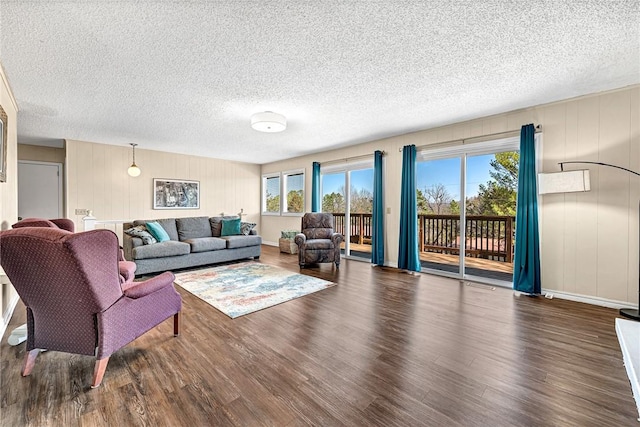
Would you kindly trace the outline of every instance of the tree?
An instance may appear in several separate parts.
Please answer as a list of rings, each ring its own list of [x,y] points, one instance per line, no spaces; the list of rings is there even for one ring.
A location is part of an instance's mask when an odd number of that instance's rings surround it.
[[[364,188],[362,188],[359,190],[352,186],[350,192],[350,208],[352,213],[372,213],[373,201],[373,196],[371,192]]]
[[[287,195],[287,212],[294,212],[299,213],[303,212],[303,206],[304,202],[303,197],[302,190],[290,190]]]
[[[444,214],[449,213],[449,206],[452,198],[443,184],[438,183],[426,188],[425,188],[423,193],[427,204],[428,213],[438,214]]]
[[[459,215],[460,213],[460,207],[458,201],[454,200],[451,200],[449,204],[449,214],[455,215]]]
[[[322,212],[337,213],[345,213],[345,200],[343,194],[336,192],[332,192],[323,196],[322,207]]]
[[[420,189],[416,189],[417,207],[418,214],[424,215],[429,213],[429,209],[428,205],[427,200],[424,194]]]
[[[516,212],[516,202],[518,175],[519,159],[519,152],[504,152],[495,154],[495,159],[490,162],[491,167],[495,170],[490,171],[491,180],[484,184],[479,184],[478,199],[477,214],[486,215],[503,215],[514,216]]]
[[[273,195],[267,191],[266,198],[266,211],[269,212],[279,212],[280,210],[280,195]]]

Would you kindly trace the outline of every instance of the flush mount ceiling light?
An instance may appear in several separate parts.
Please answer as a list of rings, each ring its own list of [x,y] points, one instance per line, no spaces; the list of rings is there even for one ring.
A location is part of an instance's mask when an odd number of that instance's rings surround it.
[[[133,160],[131,166],[128,168],[127,172],[130,176],[135,177],[140,176],[141,172],[140,168],[136,165],[135,160],[135,147],[138,144],[132,143],[129,144],[132,146],[133,156]]]
[[[263,132],[280,132],[286,129],[286,119],[283,115],[268,111],[264,112],[257,113],[251,116],[251,127],[255,130]]]

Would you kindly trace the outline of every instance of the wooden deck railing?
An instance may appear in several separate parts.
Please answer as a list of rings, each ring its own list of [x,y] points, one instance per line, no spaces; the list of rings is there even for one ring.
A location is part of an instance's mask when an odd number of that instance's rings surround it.
[[[466,216],[466,225],[465,252],[467,256],[487,259],[511,263],[513,259],[513,241],[515,217],[509,216]],[[460,218],[456,215],[419,215],[418,219],[419,239],[419,251],[424,252],[431,252],[447,254],[458,254],[460,249]],[[351,213],[350,218],[350,229],[351,243],[364,244],[371,244],[372,226],[372,215],[363,213]],[[335,230],[345,235],[345,215],[341,213],[334,213]]]

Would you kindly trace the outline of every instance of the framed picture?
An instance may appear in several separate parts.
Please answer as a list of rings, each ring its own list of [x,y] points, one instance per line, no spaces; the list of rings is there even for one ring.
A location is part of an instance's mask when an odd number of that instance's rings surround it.
[[[7,147],[8,143],[7,134],[7,126],[8,122],[7,115],[1,105],[0,108],[0,182],[6,182],[7,176],[6,170],[7,164]]]
[[[199,181],[178,180],[164,179],[153,179],[154,190],[154,204],[153,209],[199,209],[200,202],[199,191]]]

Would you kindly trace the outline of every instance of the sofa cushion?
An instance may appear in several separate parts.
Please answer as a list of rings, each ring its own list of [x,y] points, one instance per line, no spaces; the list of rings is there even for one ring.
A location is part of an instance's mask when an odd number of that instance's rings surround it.
[[[159,223],[154,221],[155,222],[149,222],[145,225],[147,229],[158,242],[169,241],[170,239],[169,235]]]
[[[171,241],[161,242],[151,245],[140,246],[133,249],[133,259],[136,260],[156,258],[169,257],[173,256],[186,255],[190,253],[190,245],[187,243],[170,240]]]
[[[122,231],[133,237],[137,237],[141,239],[144,245],[149,245],[157,243],[157,241],[148,231],[145,225],[138,225],[128,229]]]
[[[307,240],[304,245],[306,250],[332,249],[334,248],[334,244],[333,244],[332,240],[326,239],[310,239],[312,240]]]
[[[176,224],[179,240],[184,241],[190,239],[206,237],[212,237],[212,232],[208,217],[205,216],[201,217],[196,217],[176,218]]]
[[[133,222],[135,226],[139,225],[143,225],[149,222],[158,222],[167,233],[172,241],[178,241],[179,239],[177,230],[176,226],[176,222],[175,218],[165,218],[167,219],[145,220],[137,220]]]
[[[258,246],[262,244],[261,236],[255,235],[251,235],[247,236],[243,235],[234,235],[232,236],[226,236],[221,238],[227,241],[226,247],[229,249],[245,247],[254,246]]]
[[[234,219],[239,217],[235,215],[232,216],[227,216],[211,217],[209,220],[211,227],[212,236],[215,237],[221,237],[222,221],[224,219]]]
[[[191,247],[191,251],[192,253],[209,251],[222,250],[226,248],[226,243],[227,243],[224,239],[213,237],[203,237],[201,238],[197,238],[184,240],[184,243],[188,243]]]

